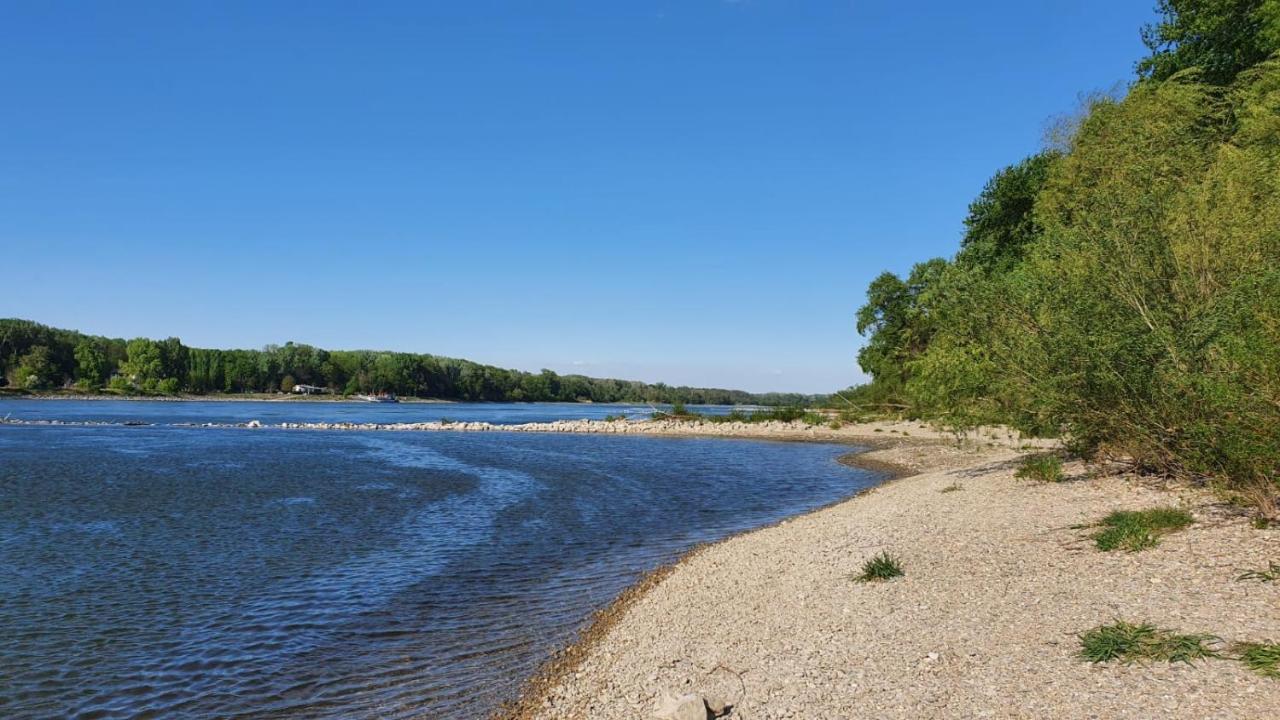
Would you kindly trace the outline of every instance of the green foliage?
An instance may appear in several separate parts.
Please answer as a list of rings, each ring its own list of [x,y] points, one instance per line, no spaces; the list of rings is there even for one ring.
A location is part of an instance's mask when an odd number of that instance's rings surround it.
[[[77,343],[74,349],[74,354],[76,361],[76,373],[77,383],[82,387],[88,389],[100,388],[108,378],[110,370],[110,365],[105,351],[99,342],[87,338]]]
[[[1041,229],[1034,213],[1035,202],[1046,183],[1050,169],[1059,156],[1056,152],[1044,152],[1030,157],[1019,163],[1001,170],[988,182],[977,199],[970,205],[965,224],[966,230],[955,263],[958,267],[976,269],[986,273],[1007,272],[1020,262],[1029,248],[1040,237]]]
[[[57,376],[55,368],[52,361],[50,349],[42,344],[31,348],[28,353],[22,356],[17,366],[12,372],[12,384],[17,387],[32,390],[48,389],[55,384]]]
[[[1093,536],[1097,548],[1103,551],[1123,549],[1132,553],[1157,546],[1161,536],[1183,529],[1193,522],[1192,516],[1184,510],[1170,507],[1162,507],[1139,511],[1116,511],[1105,517],[1099,524],[1104,528]]]
[[[864,563],[861,574],[854,579],[861,582],[883,581],[904,575],[901,563],[895,558],[886,552],[882,552]]]
[[[1147,472],[1214,479],[1267,508],[1280,494],[1280,154],[1280,58],[1238,71],[1228,86],[1197,82],[1193,73],[1136,85],[1123,100],[1095,100],[1060,154],[1036,156],[996,175],[971,208],[964,245],[955,259],[911,285],[889,275],[878,278],[859,317],[861,330],[871,332],[863,363],[883,392],[910,405],[910,412],[958,429],[999,422],[1039,435],[1063,435],[1081,455],[1125,455]],[[1177,9],[1185,21],[1193,4],[1188,2]]]
[[[1110,625],[1099,626],[1078,636],[1081,643],[1080,657],[1092,663],[1119,661],[1127,663],[1143,660],[1191,663],[1195,660],[1219,657],[1219,653],[1208,645],[1218,640],[1215,636],[1177,634],[1146,623],[1136,624],[1119,621]]]
[[[1064,480],[1062,459],[1055,454],[1048,453],[1024,457],[1015,476],[1022,479],[1028,479],[1048,483],[1056,483]]]
[[[1274,678],[1280,678],[1280,644],[1272,643],[1266,643],[1247,642],[1235,645],[1234,649],[1242,663],[1252,671],[1265,677]]]
[[[910,362],[920,355],[928,345],[933,332],[928,290],[947,267],[945,259],[935,259],[915,265],[905,281],[890,272],[883,273],[872,282],[867,293],[867,302],[857,312],[857,331],[870,339],[858,354],[859,365],[880,385],[893,391],[902,388],[908,379]]]
[[[302,344],[269,345],[261,350],[231,350],[188,348],[175,337],[160,341],[142,338],[129,341],[91,336],[22,320],[0,319],[0,367],[11,384],[18,378],[41,388],[60,386],[73,379],[86,388],[100,387],[105,381],[115,393],[230,393],[275,392],[296,383],[325,387],[345,395],[388,392],[407,397],[427,397],[475,401],[509,401],[526,400],[716,404],[800,404],[815,400],[812,396],[772,393],[754,394],[733,390],[683,387],[561,374],[546,370],[533,374],[432,355],[370,351],[329,351]],[[26,357],[37,347],[45,347],[22,369]]]
[[[733,422],[746,423],[781,422],[786,423],[802,421],[810,425],[819,425],[827,423],[828,419],[825,415],[794,406],[786,406],[761,409],[745,412],[735,409],[724,415],[715,415],[697,416],[704,421],[715,423],[729,423]]]
[[[1261,582],[1272,582],[1280,579],[1280,563],[1273,561],[1269,561],[1267,570],[1260,570],[1246,571],[1237,577],[1237,581],[1253,580],[1257,580]]]
[[[1138,71],[1144,77],[1160,81],[1166,80],[1185,70],[1196,68],[1207,82],[1221,84],[1230,83],[1238,73],[1263,61],[1272,53],[1280,49],[1280,3],[1275,0],[1160,0],[1159,9],[1163,16],[1162,20],[1143,28],[1142,38],[1152,54],[1138,63]]]
[[[162,377],[163,366],[159,343],[145,338],[136,338],[127,343],[127,360],[121,367],[121,374],[125,376],[137,387],[147,390],[152,390]]]

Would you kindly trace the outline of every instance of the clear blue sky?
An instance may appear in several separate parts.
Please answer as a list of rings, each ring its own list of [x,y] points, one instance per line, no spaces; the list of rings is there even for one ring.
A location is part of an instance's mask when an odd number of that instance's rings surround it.
[[[1076,107],[1078,94],[1127,82],[1142,51],[1138,27],[1153,18],[1155,0],[950,1],[620,0],[351,3],[4,2],[0,7],[0,313],[111,336],[180,336],[187,345],[252,348],[289,339],[329,347],[432,352],[513,367],[759,390],[827,391],[859,381],[853,315],[874,275],[956,250],[966,206],[993,171],[1037,150],[1048,119]]]

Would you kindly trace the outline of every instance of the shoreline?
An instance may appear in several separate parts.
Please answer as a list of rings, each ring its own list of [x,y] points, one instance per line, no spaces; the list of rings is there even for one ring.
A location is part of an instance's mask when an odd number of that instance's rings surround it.
[[[840,462],[895,470],[890,479],[826,507],[693,548],[673,562],[645,575],[594,616],[575,642],[549,658],[514,700],[491,717],[506,720],[650,718],[661,698],[690,693],[729,700],[732,718],[846,717],[943,718],[994,717],[1262,717],[1280,713],[1280,681],[1257,676],[1230,659],[1230,642],[1280,640],[1280,586],[1236,581],[1238,573],[1280,553],[1280,529],[1252,529],[1246,520],[1203,489],[1165,486],[1130,476],[1092,477],[1080,463],[1067,464],[1067,482],[1043,484],[1013,478],[1022,445],[971,443],[966,451],[925,438],[872,436],[857,440],[872,449],[840,457]],[[1187,665],[1164,663],[1091,665],[1078,658],[1078,633],[1121,619],[1187,632],[1218,635],[1224,658]],[[1108,511],[1178,505],[1195,515],[1195,524],[1141,553],[1105,553],[1093,548],[1088,527]],[[885,583],[853,583],[859,564],[879,549],[901,556],[907,575]]]
[[[265,423],[255,420],[240,422],[203,422],[163,423],[45,419],[32,420],[0,416],[0,425],[89,427],[130,426],[251,430],[258,431],[425,432],[531,433],[625,435],[677,437],[706,437],[738,439],[825,442],[870,446],[912,444],[957,444],[957,435],[939,431],[920,421],[881,421],[837,425],[811,425],[802,421],[722,422],[700,419],[595,420],[587,419],[502,424],[483,421],[367,422],[293,422]],[[1053,446],[1053,441],[1026,439],[1002,429],[984,428],[964,437],[966,442],[984,443],[990,446],[1014,446],[1030,449]],[[908,467],[915,467],[908,456],[902,456]]]
[[[634,606],[679,568],[707,549],[762,530],[781,526],[792,520],[852,501],[887,484],[915,476],[918,472],[905,464],[867,457],[872,453],[907,444],[918,445],[922,442],[898,441],[871,437],[859,443],[860,447],[836,458],[839,464],[886,475],[885,479],[870,487],[860,489],[851,495],[800,514],[757,527],[740,531],[714,541],[701,543],[680,554],[677,558],[644,573],[605,606],[591,615],[586,625],[568,645],[556,651],[540,665],[533,675],[525,680],[517,697],[505,703],[489,715],[489,720],[535,720],[545,710],[549,698],[557,686],[575,674],[595,649]]]

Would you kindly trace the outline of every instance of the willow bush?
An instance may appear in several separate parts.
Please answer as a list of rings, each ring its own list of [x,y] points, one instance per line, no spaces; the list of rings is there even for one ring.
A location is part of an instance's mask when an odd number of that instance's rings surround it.
[[[918,412],[959,428],[999,421],[1039,434],[1062,433],[1081,454],[1124,456],[1151,472],[1214,478],[1275,513],[1280,465],[1280,59],[1271,59],[1237,75],[1228,85],[1207,83],[1193,68],[1161,82],[1138,82],[1123,99],[1094,99],[1064,148],[1033,157],[996,175],[971,207],[963,248],[952,261],[930,260],[928,281],[897,295],[870,295],[859,329],[871,332],[892,373],[864,362],[879,384],[884,374]]]

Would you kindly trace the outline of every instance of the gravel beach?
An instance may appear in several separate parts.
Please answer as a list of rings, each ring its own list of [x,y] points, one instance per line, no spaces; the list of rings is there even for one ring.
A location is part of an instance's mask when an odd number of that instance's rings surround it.
[[[660,718],[663,699],[692,694],[732,705],[731,718],[1280,718],[1280,680],[1257,676],[1227,657],[1189,664],[1090,664],[1078,658],[1080,632],[1121,619],[1221,637],[1224,654],[1234,641],[1280,641],[1280,582],[1237,581],[1241,572],[1280,560],[1280,529],[1253,529],[1246,518],[1202,490],[1165,488],[1126,476],[1091,478],[1080,464],[1067,464],[1068,482],[1041,484],[1014,478],[1022,444],[994,433],[962,448],[915,424],[886,423],[831,431],[845,436],[898,437],[863,458],[918,471],[826,509],[700,549],[637,586],[601,615],[579,644],[548,665],[507,718]],[[1116,509],[1140,509],[1158,505],[1179,505],[1193,512],[1196,523],[1143,553],[1102,552],[1094,548],[1087,525]],[[883,550],[900,557],[906,576],[876,584],[853,581],[863,562]]]

